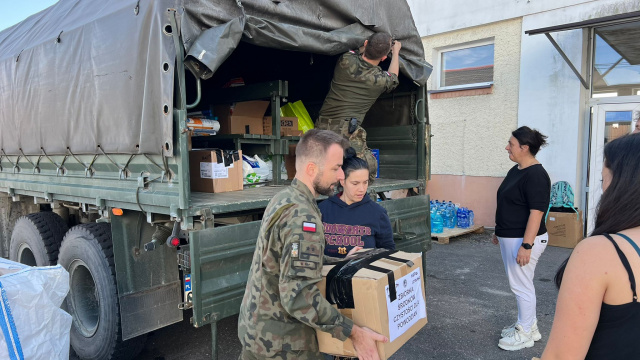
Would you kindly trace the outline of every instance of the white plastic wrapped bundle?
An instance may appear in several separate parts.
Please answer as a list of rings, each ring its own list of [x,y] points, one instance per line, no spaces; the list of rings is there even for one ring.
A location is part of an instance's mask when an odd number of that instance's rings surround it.
[[[0,359],[20,360],[25,359],[69,359],[70,329],[73,317],[59,308],[69,291],[69,274],[62,266],[42,267],[31,267],[8,260],[0,258],[0,330]]]

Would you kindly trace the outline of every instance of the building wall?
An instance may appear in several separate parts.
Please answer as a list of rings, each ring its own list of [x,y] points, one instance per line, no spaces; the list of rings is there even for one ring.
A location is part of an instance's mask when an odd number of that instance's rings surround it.
[[[421,36],[428,36],[487,24],[558,9],[564,9],[569,12],[574,12],[573,5],[588,4],[600,9],[607,8],[609,12],[618,10],[622,8],[632,8],[636,0],[494,0],[488,1],[466,0],[408,0],[416,26]],[[594,13],[586,15],[586,19],[597,17]],[[633,11],[637,11],[639,7],[635,7]]]
[[[473,198],[468,190],[486,186],[484,197],[473,201],[487,206],[475,210],[484,225],[491,226],[488,219],[495,210],[495,187],[488,184],[485,178],[501,179],[511,165],[503,149],[511,130],[523,125],[531,126],[549,136],[549,145],[540,151],[538,158],[548,171],[552,181],[566,180],[574,187],[576,205],[584,208],[586,191],[586,164],[588,160],[589,108],[590,90],[584,88],[553,46],[544,35],[529,36],[523,33],[527,30],[558,25],[632,12],[640,10],[640,0],[498,0],[487,2],[460,0],[439,1],[431,0],[409,0],[417,27],[422,36],[427,60],[436,67],[435,51],[439,48],[480,39],[495,37],[495,66],[494,85],[487,96],[486,89],[430,94],[429,112],[432,129],[432,180],[427,188],[433,199],[445,199],[463,203]],[[576,67],[585,74],[588,49],[588,32],[581,30],[571,30],[551,34]],[[430,83],[428,89],[435,89]]]
[[[552,182],[563,180],[568,181],[574,190],[576,205],[584,210],[586,195],[586,166],[588,150],[589,115],[588,106],[590,91],[582,86],[579,80],[544,34],[530,36],[523,33],[527,30],[559,25],[637,11],[640,9],[640,0],[601,0],[597,1],[584,1],[580,4],[523,17],[521,49],[520,91],[518,115],[518,124],[532,126],[549,136],[549,145],[541,151],[537,157],[549,173]],[[586,68],[588,37],[586,30],[580,29],[553,33],[553,37],[579,71],[585,74],[591,70]]]
[[[493,217],[495,213],[495,192],[506,173],[513,165],[504,149],[512,131],[516,129],[518,122],[517,116],[520,68],[519,57],[522,27],[520,18],[469,29],[465,29],[422,38],[427,60],[435,66],[439,50],[451,46],[490,38],[494,38],[494,83],[492,88],[458,91],[430,94],[429,115],[433,135],[432,140],[431,167],[432,179],[427,186],[427,191],[433,199],[450,200],[472,208],[477,215],[478,223],[487,226],[494,226]],[[428,89],[434,89],[435,85],[429,80]],[[482,186],[490,184],[489,189],[482,191]]]
[[[475,223],[492,228],[495,224],[496,194],[503,179],[502,177],[468,176],[444,175],[438,175],[432,177],[427,186],[427,191],[432,199],[451,201],[466,207],[474,211],[475,219]],[[436,193],[438,197],[434,197]]]

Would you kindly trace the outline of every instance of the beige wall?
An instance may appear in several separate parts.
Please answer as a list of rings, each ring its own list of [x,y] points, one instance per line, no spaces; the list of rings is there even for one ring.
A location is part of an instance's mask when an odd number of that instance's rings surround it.
[[[522,20],[520,18],[486,25],[424,37],[423,41],[427,61],[435,65],[433,71],[437,71],[437,50],[466,43],[494,38],[494,79],[492,88],[431,94],[429,100],[429,117],[432,128],[431,163],[432,180],[428,182],[426,190],[432,199],[449,200],[474,210],[476,224],[495,227],[496,192],[507,172],[513,165],[504,149],[512,131],[517,128]],[[436,89],[431,79],[427,89]]]
[[[475,219],[475,224],[491,227],[495,227],[496,193],[503,179],[502,177],[459,176],[453,175],[433,175],[431,180],[427,184],[426,190],[432,200],[445,200],[460,204],[474,211]]]
[[[447,47],[480,40],[494,38],[494,84],[490,94],[450,97],[439,96],[440,98],[431,97],[429,103],[429,115],[433,135],[432,139],[431,170],[432,174],[503,177],[512,165],[504,148],[512,131],[517,127],[517,120],[520,62],[520,48],[522,27],[520,18],[472,28],[423,37],[426,60],[435,65],[438,50]],[[428,89],[436,88],[429,80]]]

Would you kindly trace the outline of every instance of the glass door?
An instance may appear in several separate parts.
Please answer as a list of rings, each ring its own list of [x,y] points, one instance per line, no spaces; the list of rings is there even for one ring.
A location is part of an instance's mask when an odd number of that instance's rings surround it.
[[[591,132],[591,140],[589,154],[588,187],[586,225],[588,235],[594,229],[596,210],[602,191],[601,183],[602,181],[603,154],[604,146],[610,141],[633,132],[634,128],[640,117],[640,101],[636,102],[615,104],[602,104],[593,106],[593,118]]]

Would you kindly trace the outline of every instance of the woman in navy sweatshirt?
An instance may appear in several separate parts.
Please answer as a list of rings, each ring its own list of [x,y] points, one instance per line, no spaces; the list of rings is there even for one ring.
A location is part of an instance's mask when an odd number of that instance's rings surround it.
[[[354,149],[350,148],[345,151],[345,157],[342,167],[346,179],[339,181],[344,191],[318,204],[322,214],[325,237],[325,255],[333,257],[345,257],[354,247],[367,248],[383,248],[394,250],[393,232],[389,218],[385,209],[370,198],[367,193],[369,178],[369,169],[366,161],[357,157]]]

